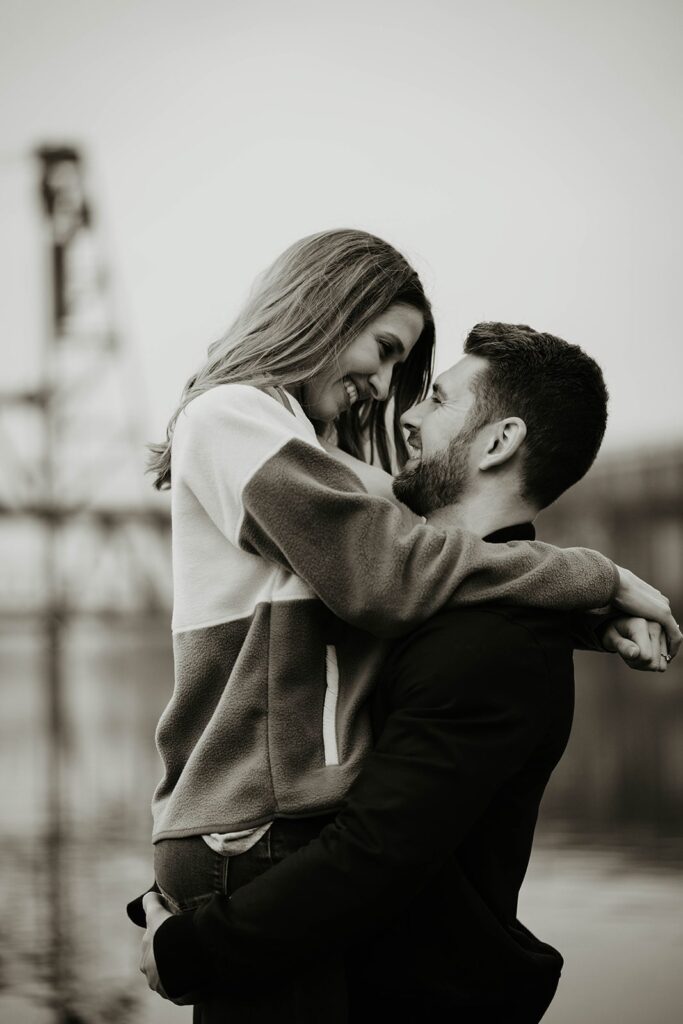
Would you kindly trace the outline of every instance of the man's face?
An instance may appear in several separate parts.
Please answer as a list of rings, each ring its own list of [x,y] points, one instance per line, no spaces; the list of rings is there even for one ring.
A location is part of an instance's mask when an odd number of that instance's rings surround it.
[[[433,392],[430,397],[404,414],[401,419],[402,426],[407,432],[410,457],[394,483],[394,494],[419,515],[426,515],[438,508],[455,503],[464,493],[476,471],[477,454],[475,441],[480,431],[479,427],[472,429],[467,426],[476,398],[470,386],[473,378],[487,366],[487,360],[468,354],[454,366],[440,375],[433,384]]]

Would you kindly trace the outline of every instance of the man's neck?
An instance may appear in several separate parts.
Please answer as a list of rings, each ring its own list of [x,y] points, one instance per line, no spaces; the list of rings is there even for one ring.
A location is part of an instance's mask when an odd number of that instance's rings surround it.
[[[483,538],[496,531],[533,520],[538,511],[517,495],[500,495],[480,492],[474,495],[465,495],[458,503],[435,510],[427,516],[428,523],[434,527],[457,526],[470,531]]]

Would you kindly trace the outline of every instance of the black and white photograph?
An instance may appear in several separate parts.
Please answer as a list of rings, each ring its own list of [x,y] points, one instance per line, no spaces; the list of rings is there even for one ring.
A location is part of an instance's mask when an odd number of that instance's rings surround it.
[[[679,1024],[683,1014],[683,346],[679,305],[683,272],[683,6],[673,0],[192,0],[0,0],[0,339],[0,1024]]]

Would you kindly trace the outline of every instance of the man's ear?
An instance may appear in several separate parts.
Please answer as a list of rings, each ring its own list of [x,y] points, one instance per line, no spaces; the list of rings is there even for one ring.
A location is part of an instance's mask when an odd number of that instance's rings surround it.
[[[500,466],[511,459],[519,449],[525,439],[527,431],[525,422],[520,417],[510,417],[491,425],[488,429],[488,435],[482,455],[477,468],[482,471]]]

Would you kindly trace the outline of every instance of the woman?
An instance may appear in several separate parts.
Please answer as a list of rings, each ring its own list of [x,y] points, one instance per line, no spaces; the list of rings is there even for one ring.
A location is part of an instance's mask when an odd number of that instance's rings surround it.
[[[158,488],[172,485],[175,688],[156,735],[166,773],[154,796],[155,870],[159,886],[174,911],[188,909],[215,892],[227,893],[316,834],[340,805],[371,740],[363,708],[384,650],[381,640],[408,630],[451,599],[462,604],[496,599],[556,608],[598,607],[610,602],[619,583],[616,567],[598,553],[579,549],[564,552],[539,543],[490,546],[462,530],[436,530],[409,522],[392,502],[368,494],[360,479],[366,454],[390,470],[392,441],[399,466],[407,455],[398,417],[426,394],[432,367],[435,325],[417,274],[393,247],[362,231],[323,232],[294,244],[266,272],[225,337],[211,347],[206,365],[188,383],[164,444],[156,447],[153,463]],[[277,997],[279,1019],[300,1019],[285,1001],[318,1000],[312,980],[295,979],[291,993]],[[330,456],[323,445],[335,439],[348,464]],[[243,1008],[260,1020],[257,998],[248,997]],[[387,404],[393,400],[393,431],[386,430]],[[383,489],[370,470],[366,486]],[[263,1018],[276,1004],[262,999]]]

